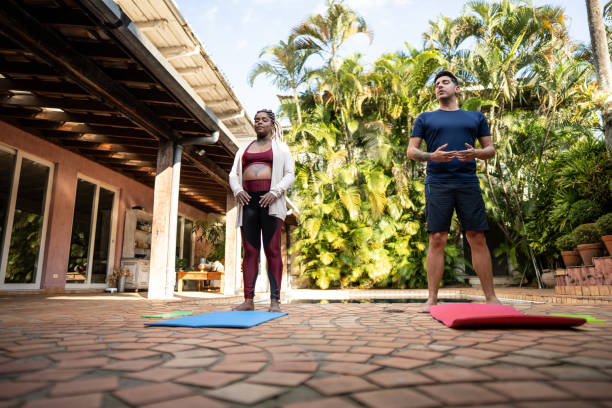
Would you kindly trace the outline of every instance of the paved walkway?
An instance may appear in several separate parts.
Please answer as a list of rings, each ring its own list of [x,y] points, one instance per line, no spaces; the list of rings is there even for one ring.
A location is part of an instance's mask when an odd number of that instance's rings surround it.
[[[243,406],[309,408],[486,406],[491,407],[612,407],[612,324],[588,324],[577,330],[456,330],[447,328],[428,316],[414,313],[419,304],[291,304],[282,306],[290,315],[250,329],[145,328],[140,315],[189,309],[196,313],[230,309],[228,304],[208,304],[206,299],[186,299],[170,302],[148,301],[137,295],[0,296],[0,407],[23,407],[239,407]],[[612,323],[611,305],[561,305],[520,303],[515,307],[529,313],[562,313],[589,314]]]

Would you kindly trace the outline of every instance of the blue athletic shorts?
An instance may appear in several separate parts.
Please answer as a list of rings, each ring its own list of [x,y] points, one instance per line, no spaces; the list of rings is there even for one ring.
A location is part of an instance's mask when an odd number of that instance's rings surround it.
[[[485,231],[489,229],[486,217],[485,207],[480,187],[478,183],[429,183],[425,185],[427,229],[430,232],[449,231],[454,210],[456,210],[463,231]]]

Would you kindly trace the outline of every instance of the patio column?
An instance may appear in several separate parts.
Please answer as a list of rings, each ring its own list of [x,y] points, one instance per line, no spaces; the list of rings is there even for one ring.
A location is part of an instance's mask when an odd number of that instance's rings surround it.
[[[56,164],[52,182],[53,186],[51,196],[45,250],[43,272],[41,279],[41,288],[64,288],[66,283],[66,273],[68,268],[70,253],[71,232],[74,213],[76,187],[78,174],[76,168],[61,162]]]
[[[176,236],[176,209],[178,205],[178,194],[172,194],[173,184],[177,184],[180,173],[180,158],[179,165],[173,167],[175,160],[175,149],[172,141],[160,142],[157,159],[157,168],[155,181],[151,246],[151,254],[149,280],[148,299],[168,299],[173,297],[173,288],[169,285],[174,282],[174,277],[170,275],[175,271],[175,261],[173,240]]]
[[[241,272],[241,236],[239,228],[236,228],[236,219],[238,208],[235,198],[231,193],[227,193],[226,216],[225,251],[225,271],[224,284],[222,291],[224,295],[238,295],[240,279],[242,279]]]

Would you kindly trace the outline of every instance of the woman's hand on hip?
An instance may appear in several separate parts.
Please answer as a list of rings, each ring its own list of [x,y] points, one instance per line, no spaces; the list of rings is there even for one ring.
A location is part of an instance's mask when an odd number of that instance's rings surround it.
[[[251,198],[251,196],[245,191],[241,191],[236,195],[236,199],[239,204],[244,206],[248,204]]]
[[[274,202],[277,198],[273,193],[269,192],[267,193],[261,197],[259,202],[261,207],[267,207]]]

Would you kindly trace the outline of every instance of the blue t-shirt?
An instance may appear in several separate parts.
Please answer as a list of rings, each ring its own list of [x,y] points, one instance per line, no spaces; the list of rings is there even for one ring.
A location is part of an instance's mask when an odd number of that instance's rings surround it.
[[[428,152],[432,153],[441,146],[448,143],[445,151],[466,150],[465,142],[475,147],[475,140],[484,136],[491,136],[486,119],[483,114],[477,111],[468,111],[460,109],[453,111],[438,110],[431,112],[426,112],[419,115],[414,124],[411,137],[418,137],[425,140]],[[475,172],[476,168],[475,160],[464,162],[459,161],[457,157],[449,162],[438,162],[428,161],[427,166],[427,172],[426,183],[465,183],[478,182]]]

